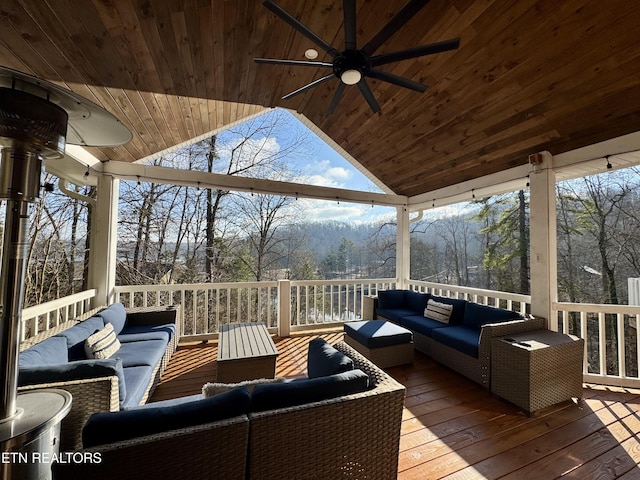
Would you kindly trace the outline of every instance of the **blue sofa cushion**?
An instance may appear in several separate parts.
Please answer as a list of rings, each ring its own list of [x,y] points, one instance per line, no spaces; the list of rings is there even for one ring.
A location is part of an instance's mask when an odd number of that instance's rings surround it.
[[[392,309],[385,309],[378,308],[376,311],[376,315],[384,319],[389,320],[395,323],[400,324],[403,317],[415,315],[417,314],[417,312],[409,309],[404,308]]]
[[[109,323],[112,324],[114,330],[117,336],[122,330],[125,326],[126,320],[126,311],[124,305],[121,303],[116,303],[109,306],[95,315],[102,318],[105,324]]]
[[[468,302],[466,307],[462,324],[469,327],[476,328],[481,328],[483,325],[491,323],[499,323],[523,318],[516,312],[495,307],[483,305],[471,302]]]
[[[124,380],[127,386],[127,395],[124,401],[121,397],[120,408],[123,410],[138,406],[142,400],[148,387],[151,382],[154,368],[148,366],[132,366],[123,369]]]
[[[453,305],[453,310],[450,317],[449,322],[450,325],[458,325],[462,324],[467,304],[470,303],[465,300],[448,298],[449,297],[431,296],[431,300],[432,299],[437,302]]]
[[[161,340],[168,343],[175,334],[175,324],[167,324],[165,325],[140,325],[126,326],[117,337],[122,342],[128,342],[146,340]]]
[[[212,397],[195,400],[191,397],[187,397],[183,402],[175,402],[171,404],[158,406],[152,403],[128,410],[117,412],[101,412],[93,414],[88,420],[82,432],[83,446],[87,448],[153,434],[217,421],[238,416],[247,413],[250,402],[250,396],[246,388],[239,388]]]
[[[19,368],[38,365],[59,364],[68,362],[68,352],[66,339],[61,337],[54,336],[44,340],[31,347],[30,347],[19,353]]]
[[[140,366],[146,366],[155,367],[161,360],[166,350],[167,342],[160,340],[147,340],[143,341],[122,343],[120,348],[113,356],[122,359],[123,367]]]
[[[386,310],[389,309],[393,309],[404,308],[405,294],[405,290],[384,290],[378,292],[378,308]]]
[[[404,308],[420,313],[424,312],[428,299],[431,295],[408,290],[406,290],[404,297]]]
[[[459,325],[457,326],[449,326],[445,328],[432,329],[432,338],[433,340],[457,350],[474,358],[478,358],[478,347],[481,330],[479,329]]]
[[[350,322],[344,324],[344,330],[346,334],[361,344],[369,348],[377,348],[401,344],[410,343],[413,338],[411,331],[392,323],[381,320],[372,320],[368,321]]]
[[[402,326],[415,332],[419,333],[428,337],[432,337],[432,330],[438,328],[448,327],[448,325],[444,323],[419,315],[410,316],[402,317],[401,322]]]
[[[316,338],[309,343],[307,363],[308,378],[323,377],[351,370],[354,368],[352,359],[340,352],[330,345],[323,338]]]
[[[362,370],[358,369],[324,377],[309,379],[299,379],[284,383],[277,383],[257,385],[252,393],[251,411],[257,412],[283,408],[310,403],[352,394],[362,392],[369,388],[369,378]]]
[[[102,317],[93,316],[62,332],[56,336],[65,338],[67,342],[68,354],[68,360],[73,361],[86,359],[84,344],[85,340],[94,333],[104,328],[104,322]]]
[[[19,386],[33,385],[47,383],[54,383],[93,378],[98,378],[117,375],[119,388],[119,396],[121,401],[127,397],[126,381],[121,360],[115,358],[95,359],[26,367],[19,368],[18,382]]]

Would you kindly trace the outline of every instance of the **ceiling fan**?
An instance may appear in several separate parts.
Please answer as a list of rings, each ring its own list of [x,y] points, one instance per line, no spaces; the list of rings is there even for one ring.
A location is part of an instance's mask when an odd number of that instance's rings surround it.
[[[379,55],[374,55],[375,51],[383,44],[423,7],[430,0],[410,0],[363,48],[357,48],[356,39],[356,11],[355,0],[343,0],[345,43],[345,49],[341,52],[334,48],[272,0],[264,0],[264,6],[324,50],[332,58],[332,62],[290,60],[282,59],[254,58],[256,63],[290,65],[332,69],[332,72],[282,97],[285,100],[334,78],[338,78],[340,81],[328,109],[328,114],[332,114],[340,101],[346,85],[356,85],[374,113],[380,112],[380,107],[367,82],[366,77],[383,81],[422,93],[428,88],[425,84],[383,71],[376,67],[391,63],[456,49],[460,46],[458,38]]]

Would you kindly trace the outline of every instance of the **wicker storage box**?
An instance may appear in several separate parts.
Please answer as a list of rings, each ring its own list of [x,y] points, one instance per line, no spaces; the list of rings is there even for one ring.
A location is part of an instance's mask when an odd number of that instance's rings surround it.
[[[582,397],[583,387],[582,376],[584,345],[584,340],[573,336],[547,330],[536,330],[493,339],[491,353],[491,392],[517,405],[530,414],[540,409],[563,401]]]

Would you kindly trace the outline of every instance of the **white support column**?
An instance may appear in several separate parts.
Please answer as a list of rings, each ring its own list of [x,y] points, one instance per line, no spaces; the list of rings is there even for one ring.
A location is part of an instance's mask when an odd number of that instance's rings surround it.
[[[100,175],[98,178],[96,207],[92,211],[89,262],[88,282],[89,288],[95,288],[97,292],[93,307],[109,304],[113,301],[116,273],[117,230],[119,189],[119,180],[107,175]]]
[[[543,152],[535,156],[537,162],[542,162],[534,166],[534,170],[530,175],[530,277],[532,309],[532,314],[546,318],[548,329],[557,330],[557,314],[553,309],[553,303],[557,301],[557,242],[556,219],[555,173],[552,169],[554,159],[549,152]]]
[[[396,207],[397,213],[397,230],[396,253],[396,288],[401,289],[405,288],[405,280],[410,279],[410,247],[409,212],[407,206]]]
[[[278,280],[278,287],[279,314],[278,323],[278,336],[283,337],[289,337],[291,329],[291,284],[289,280]]]

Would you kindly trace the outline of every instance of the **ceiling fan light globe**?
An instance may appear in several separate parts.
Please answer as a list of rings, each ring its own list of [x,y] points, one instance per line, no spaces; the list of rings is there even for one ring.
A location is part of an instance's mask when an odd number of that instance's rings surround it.
[[[362,73],[359,71],[354,69],[350,69],[345,71],[341,75],[341,80],[344,84],[349,85],[354,85],[358,83],[362,78]]]

